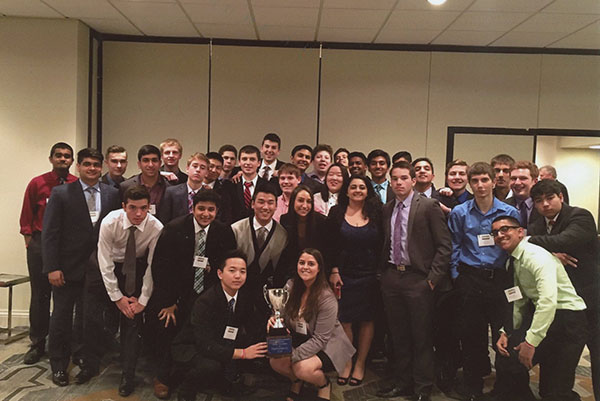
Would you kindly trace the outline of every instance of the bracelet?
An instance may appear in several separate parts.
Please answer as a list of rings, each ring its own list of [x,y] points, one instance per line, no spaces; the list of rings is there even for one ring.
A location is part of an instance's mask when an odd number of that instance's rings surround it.
[[[245,359],[245,349],[242,349],[242,354],[241,359]]]

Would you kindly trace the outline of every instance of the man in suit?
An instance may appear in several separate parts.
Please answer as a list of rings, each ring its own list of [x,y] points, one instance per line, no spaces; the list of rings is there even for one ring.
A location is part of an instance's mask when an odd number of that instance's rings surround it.
[[[140,185],[144,185],[148,190],[150,194],[150,208],[149,210],[152,215],[156,215],[159,210],[167,185],[166,179],[162,177],[159,171],[161,160],[161,153],[159,149],[153,145],[143,145],[138,152],[138,167],[141,173],[130,178],[121,183],[119,190],[122,199],[125,191],[130,187]]]
[[[73,308],[75,303],[80,300],[84,292],[84,282],[94,279],[101,280],[95,257],[100,222],[110,211],[119,207],[118,191],[113,187],[99,182],[102,167],[103,155],[95,149],[86,148],[79,151],[77,155],[77,167],[80,176],[79,180],[70,184],[55,187],[49,200],[44,217],[42,237],[43,270],[52,286],[54,305],[50,323],[49,348],[53,382],[61,387],[70,383],[66,372],[69,363]],[[79,374],[76,378],[76,383],[84,383],[94,375],[83,365]],[[86,336],[85,341],[95,341]]]
[[[26,249],[28,270],[30,278],[31,295],[29,312],[30,330],[29,336],[31,341],[30,348],[23,359],[25,364],[36,364],[45,352],[46,337],[49,329],[51,287],[48,281],[47,275],[43,273],[42,250],[41,242],[43,217],[52,190],[55,186],[75,182],[78,178],[68,172],[73,162],[73,148],[65,142],[60,142],[53,145],[50,152],[49,160],[52,166],[52,170],[42,175],[33,178],[28,185],[25,192],[20,219],[20,232],[24,237]]]
[[[463,365],[465,397],[471,401],[479,400],[482,395],[483,385],[483,377],[489,374],[491,370],[488,349],[488,329],[492,328],[493,344],[495,344],[506,313],[503,289],[506,281],[506,273],[504,266],[508,255],[495,245],[493,238],[490,234],[492,222],[496,217],[507,215],[518,218],[518,213],[515,208],[493,197],[494,171],[490,165],[484,162],[476,162],[468,169],[468,180],[473,192],[474,198],[454,207],[450,213],[448,223],[452,238],[451,276],[455,279],[455,286],[459,294],[461,307],[459,311],[459,336],[462,342],[464,359]]]
[[[372,150],[367,157],[368,168],[371,175],[371,182],[377,195],[383,204],[395,197],[392,187],[386,177],[390,167],[390,157],[388,153],[380,149]]]
[[[236,239],[237,248],[247,255],[247,260],[249,261],[246,288],[249,292],[254,306],[258,312],[259,316],[253,327],[258,331],[262,332],[270,314],[270,310],[263,297],[263,285],[272,282],[273,286],[279,288],[284,286],[287,278],[287,273],[284,268],[286,265],[282,259],[282,254],[287,244],[287,232],[280,224],[273,220],[277,199],[275,191],[269,184],[257,187],[252,200],[253,216],[241,220],[231,225]]]
[[[283,164],[283,162],[277,159],[279,155],[281,146],[281,138],[275,133],[268,133],[263,138],[261,146],[261,156],[262,160],[258,172],[263,179],[269,181],[275,176],[273,175]]]
[[[183,154],[183,148],[180,142],[177,139],[171,138],[166,139],[159,145],[163,164],[160,169],[162,177],[163,175],[171,185],[176,185],[186,183],[188,176],[179,169],[179,162]]]
[[[506,203],[517,208],[520,215],[520,220],[523,228],[528,228],[531,223],[542,218],[535,208],[530,193],[532,186],[536,183],[539,172],[537,166],[529,161],[519,161],[514,164],[510,174],[510,186],[513,196],[505,200]]]
[[[411,163],[415,170],[416,177],[416,181],[414,189],[415,191],[424,195],[429,198],[439,199],[439,195],[433,183],[434,176],[434,169],[432,161],[426,157],[421,157],[416,159]]]
[[[265,356],[267,349],[266,342],[260,342],[250,345],[247,334],[248,327],[253,321],[252,305],[245,292],[240,290],[246,281],[247,273],[245,256],[242,251],[235,250],[227,253],[221,263],[216,266],[219,283],[206,290],[194,304],[190,320],[176,338],[172,347],[173,358],[176,362],[178,371],[183,378],[178,394],[178,401],[192,401],[196,399],[196,393],[216,383],[230,395],[247,395],[249,390],[241,384],[238,375],[238,360],[261,358]]]
[[[193,206],[193,197],[203,186],[204,181],[208,173],[208,160],[204,154],[200,153],[196,153],[188,158],[186,172],[187,182],[178,185],[167,187],[157,216],[162,223],[166,224],[176,217],[186,215],[192,212]]]
[[[516,161],[510,155],[504,154],[498,154],[491,159],[490,164],[495,172],[495,184],[493,193],[495,197],[502,201],[513,196],[510,186],[510,173]]]
[[[100,294],[88,287],[86,296],[95,298],[95,302],[86,302],[86,307],[95,309],[86,311],[86,334],[92,336],[102,329],[102,312],[106,303],[119,312],[120,320],[120,334],[122,369],[123,371],[118,391],[121,396],[126,397],[134,391],[135,369],[141,341],[142,313],[145,309],[152,293],[153,283],[150,266],[157,241],[163,226],[158,219],[148,213],[150,202],[150,195],[143,185],[128,188],[124,195],[123,208],[113,211],[106,216],[100,227],[98,246],[98,262],[103,282]],[[93,341],[94,346],[88,348],[87,368],[92,372],[97,372],[104,352],[97,341]]]
[[[232,145],[226,144],[219,148],[218,153],[222,156],[223,160],[223,169],[220,176],[221,179],[224,180],[230,179],[234,168],[235,168],[238,153],[236,148]]]
[[[306,170],[307,170],[311,163],[312,157],[312,149],[309,145],[301,144],[296,146],[292,149],[290,162],[295,165],[300,169],[301,173],[301,184],[306,185],[314,194],[320,191],[323,185],[320,183],[312,179],[306,174]]]
[[[325,184],[325,176],[328,169],[332,162],[333,155],[333,151],[330,145],[324,144],[319,144],[312,149],[313,171],[308,175],[312,179],[323,185]]]
[[[109,171],[102,176],[101,181],[106,184],[111,185],[118,189],[120,184],[125,180],[124,175],[126,171],[128,163],[126,150],[122,146],[112,145],[107,148],[104,161]]]
[[[158,329],[158,346],[164,354],[157,369],[157,375],[154,381],[154,392],[157,397],[163,399],[169,396],[171,365],[170,345],[178,330],[188,320],[193,304],[200,294],[217,282],[216,269],[222,262],[226,253],[236,247],[235,238],[230,226],[215,219],[220,208],[221,198],[213,189],[201,189],[193,198],[193,214],[177,217],[165,226],[157,245],[152,267],[154,282],[153,305],[160,320],[164,322]]]
[[[392,164],[394,164],[400,161],[405,161],[409,163],[412,163],[412,156],[410,152],[406,151],[400,151],[395,153],[392,157]]]
[[[390,200],[384,207],[383,219],[384,223],[384,245],[382,253],[382,293],[393,341],[397,375],[395,386],[391,389],[382,391],[377,395],[388,398],[413,394],[411,386],[414,382],[414,400],[429,401],[434,379],[433,320],[435,290],[448,290],[451,286],[448,272],[451,253],[451,238],[446,223],[446,219],[437,202],[415,193],[413,189],[416,182],[414,167],[404,161],[393,165],[390,175],[392,188],[395,195],[395,201]]]
[[[530,224],[528,231],[530,237],[529,242],[538,245],[555,254],[561,261],[578,295],[582,297],[587,306],[586,312],[588,323],[589,336],[587,342],[590,352],[594,393],[596,399],[600,399],[600,285],[599,281],[600,275],[598,268],[599,246],[594,218],[588,210],[582,208],[570,206],[564,202],[564,195],[559,184],[553,180],[541,180],[532,187],[531,194],[536,210],[544,217]]]
[[[445,174],[447,187],[442,188],[437,191],[438,195],[437,198],[444,213],[448,214],[453,207],[466,201],[473,198],[472,194],[466,190],[468,165],[464,160],[456,159],[447,164]]]
[[[225,190],[227,186],[226,181],[220,178],[222,171],[223,171],[224,161],[223,157],[217,152],[208,152],[206,156],[208,160],[208,171],[204,181],[203,188],[213,189],[221,198],[221,203],[218,209],[217,218],[220,221],[227,224],[231,224],[231,207],[228,203],[229,199],[226,195]]]
[[[267,181],[258,176],[257,170],[260,164],[260,152],[258,148],[252,145],[244,145],[239,152],[239,162],[242,174],[241,179],[236,183],[228,182],[224,192],[231,208],[231,221],[236,222],[251,215],[252,211],[251,207],[253,194],[259,186],[267,183]]]
[[[557,182],[561,188],[561,192],[563,195],[563,202],[569,205],[569,198],[568,191],[565,185],[559,181],[558,182],[556,169],[550,165],[544,165],[539,170],[539,180],[550,179],[548,180],[553,180]]]

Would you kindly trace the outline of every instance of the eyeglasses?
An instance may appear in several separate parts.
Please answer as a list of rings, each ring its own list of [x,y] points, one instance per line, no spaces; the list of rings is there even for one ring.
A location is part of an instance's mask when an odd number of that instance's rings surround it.
[[[496,230],[492,230],[491,234],[495,237],[497,237],[500,233],[504,234],[508,232],[511,229],[517,229],[521,227],[519,226],[503,226]]]

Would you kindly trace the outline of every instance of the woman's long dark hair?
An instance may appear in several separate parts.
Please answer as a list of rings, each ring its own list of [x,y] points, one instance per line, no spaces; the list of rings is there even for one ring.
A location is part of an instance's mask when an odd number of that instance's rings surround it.
[[[293,191],[290,197],[289,205],[287,214],[290,218],[291,225],[297,228],[299,217],[295,209],[294,205],[299,192],[305,191],[309,194],[311,201],[311,209],[306,217],[307,228],[307,232],[309,232],[309,229],[314,226],[314,197],[312,192],[305,184],[299,184]]]
[[[323,256],[319,250],[312,248],[306,248],[299,255],[298,260],[304,253],[314,257],[319,267],[319,271],[314,282],[311,287],[302,316],[307,323],[317,314],[319,305],[319,299],[323,291],[331,291],[330,287],[325,274],[325,266]],[[297,262],[295,272],[292,278],[293,287],[292,287],[289,299],[285,306],[284,313],[287,319],[292,320],[298,318],[302,297],[307,288],[303,281],[298,274]]]
[[[367,177],[353,174],[343,185],[338,196],[338,204],[341,210],[345,212],[349,204],[348,189],[351,182],[355,179],[361,180],[365,185],[367,189],[367,195],[362,208],[362,214],[364,218],[367,218],[371,221],[379,219],[381,212],[381,203],[379,199],[376,195],[373,186]]]
[[[329,199],[329,189],[327,186],[327,176],[332,167],[336,167],[340,168],[342,175],[342,189],[346,183],[347,184],[350,175],[347,168],[341,164],[336,162],[336,163],[331,164],[327,170],[325,177],[325,185],[322,186],[320,192],[323,201],[327,202]]]

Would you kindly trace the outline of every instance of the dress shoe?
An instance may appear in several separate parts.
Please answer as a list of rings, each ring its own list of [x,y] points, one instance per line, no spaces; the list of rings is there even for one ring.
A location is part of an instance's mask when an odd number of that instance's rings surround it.
[[[60,370],[52,373],[52,382],[56,385],[62,387],[67,386],[69,383],[69,379],[67,373],[64,371]]]
[[[24,356],[24,363],[29,365],[37,363],[44,354],[44,350],[45,349],[36,347],[31,347]]]
[[[87,368],[85,366],[81,368],[80,372],[76,375],[75,379],[75,383],[78,384],[83,384],[87,383],[90,379],[96,375],[97,375],[97,372],[92,371],[91,369]]]
[[[128,377],[124,375],[121,377],[121,381],[118,390],[119,395],[123,397],[126,397],[133,393],[134,389],[134,379],[132,378],[128,378]]]
[[[169,387],[161,382],[158,378],[154,378],[153,381],[154,390],[154,394],[157,398],[162,399],[168,399],[170,394]]]
[[[383,389],[377,392],[377,397],[385,398],[406,397],[414,395],[413,391],[409,389],[403,389],[397,386],[394,386],[394,387]]]

